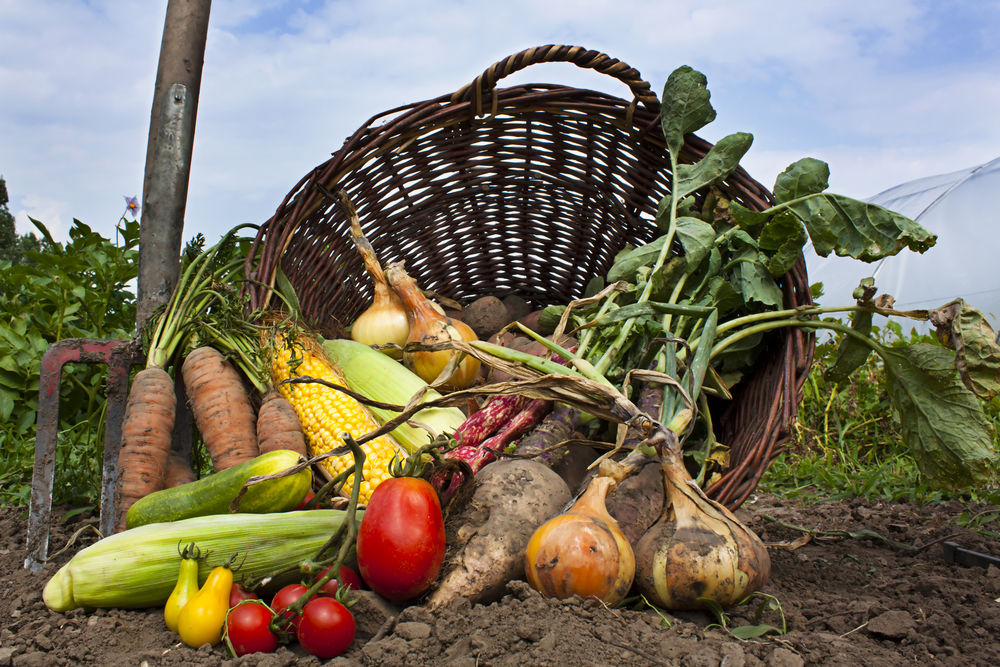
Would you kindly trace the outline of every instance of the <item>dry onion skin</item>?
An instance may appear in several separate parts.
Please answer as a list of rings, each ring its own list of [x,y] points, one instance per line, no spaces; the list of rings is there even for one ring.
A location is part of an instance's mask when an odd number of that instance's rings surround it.
[[[388,264],[385,274],[389,283],[401,299],[409,317],[409,334],[406,342],[433,345],[455,341],[465,342],[478,340],[474,331],[462,321],[447,317],[437,310],[429,299],[424,296],[413,278],[406,273],[402,261]],[[461,353],[454,349],[430,350],[408,350],[404,348],[403,363],[425,381],[446,390],[467,389],[478,377],[482,362],[470,355],[465,355],[451,374],[438,385],[434,384],[438,378],[449,366],[456,355]]]
[[[529,584],[545,596],[563,599],[576,595],[583,597],[595,597],[610,605],[616,604],[625,598],[632,585],[636,564],[632,548],[613,517],[606,511],[605,498],[616,482],[609,477],[597,476],[591,480],[586,491],[568,511],[549,520],[537,529],[530,540],[525,552],[525,572]]]
[[[724,608],[736,604],[765,584],[770,572],[770,561],[766,548],[757,535],[743,524],[726,508],[708,498],[690,477],[683,465],[678,448],[666,447],[662,459],[663,477],[668,504],[660,518],[640,539],[636,546],[636,583],[638,590],[655,604],[667,610],[694,610],[706,608],[705,600],[713,600]]]

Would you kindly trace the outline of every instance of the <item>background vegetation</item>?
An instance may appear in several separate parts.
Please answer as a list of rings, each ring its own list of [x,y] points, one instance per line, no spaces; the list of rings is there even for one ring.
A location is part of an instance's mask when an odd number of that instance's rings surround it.
[[[31,220],[40,234],[15,235],[13,216],[8,211],[6,183],[0,178],[0,504],[27,505],[30,495],[40,364],[43,353],[57,340],[76,337],[128,339],[135,328],[135,297],[131,286],[137,275],[139,223],[121,218],[115,239],[106,239],[78,220],[74,220],[67,243],[55,242],[42,222]],[[66,364],[61,383],[58,447],[54,499],[56,503],[93,504],[99,496],[102,464],[105,366],[94,364]]]

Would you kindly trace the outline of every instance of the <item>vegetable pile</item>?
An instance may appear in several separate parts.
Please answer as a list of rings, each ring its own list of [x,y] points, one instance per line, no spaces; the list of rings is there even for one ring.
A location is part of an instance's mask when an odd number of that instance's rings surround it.
[[[375,287],[372,305],[341,335],[320,336],[301,321],[293,288],[279,278],[275,294],[282,310],[251,313],[239,293],[246,242],[235,229],[214,247],[190,246],[182,259],[181,280],[144,339],[149,361],[133,382],[123,429],[117,492],[118,532],[77,553],[45,586],[44,602],[56,612],[81,607],[163,607],[164,623],[192,648],[223,643],[233,655],[270,651],[293,640],[321,659],[343,654],[355,639],[352,592],[363,586],[394,604],[425,604],[430,611],[461,599],[484,602],[496,599],[510,580],[523,579],[547,597],[595,597],[611,607],[637,596],[667,611],[733,606],[766,585],[771,566],[767,550],[755,533],[704,491],[728,467],[728,447],[716,438],[713,415],[766,352],[769,332],[786,327],[829,330],[842,339],[835,373],[847,375],[874,351],[885,359],[892,399],[922,472],[939,485],[974,486],[995,474],[996,460],[981,402],[997,395],[1000,348],[983,316],[960,300],[932,311],[899,311],[866,280],[848,306],[784,308],[781,282],[809,241],[816,250],[871,262],[906,250],[924,252],[937,239],[912,220],[880,207],[825,192],[829,173],[824,163],[808,158],[790,165],[775,181],[773,207],[754,212],[726,198],[718,186],[733,172],[752,141],[746,133],[727,135],[694,165],[679,161],[684,138],[715,119],[703,74],[683,66],[668,77],[662,99],[662,129],[671,162],[672,186],[655,220],[660,236],[643,246],[625,248],[579,299],[530,313],[512,312],[493,294],[465,306],[426,294],[400,261],[382,267],[346,194],[335,193],[351,224],[351,236]],[[870,336],[875,315],[927,319],[938,329],[942,346],[884,347]],[[177,406],[174,385],[183,386],[207,461],[196,469],[170,448]]]

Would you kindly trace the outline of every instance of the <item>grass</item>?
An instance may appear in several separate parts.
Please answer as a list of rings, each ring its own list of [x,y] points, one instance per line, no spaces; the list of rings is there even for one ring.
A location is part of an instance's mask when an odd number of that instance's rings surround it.
[[[898,420],[886,397],[884,376],[879,358],[874,354],[841,385],[831,383],[823,376],[835,357],[835,343],[825,342],[817,345],[814,365],[804,387],[804,397],[799,409],[792,440],[764,475],[759,486],[763,490],[788,497],[838,499],[857,497],[876,500],[930,503],[954,499],[996,505],[1000,504],[1000,489],[993,488],[947,491],[931,487],[921,476],[901,437]],[[879,331],[880,342],[889,345],[904,340],[899,325],[890,323]],[[984,407],[994,426],[994,444],[998,445],[997,434],[1000,430],[1000,401],[995,399]],[[933,337],[911,331],[907,342],[936,342]],[[978,518],[982,522],[992,522],[994,529],[1000,530],[998,516]]]

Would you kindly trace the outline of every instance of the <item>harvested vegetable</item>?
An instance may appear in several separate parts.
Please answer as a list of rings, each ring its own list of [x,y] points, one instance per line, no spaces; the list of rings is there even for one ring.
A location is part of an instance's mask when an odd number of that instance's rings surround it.
[[[412,477],[394,477],[381,484],[372,495],[358,530],[357,541],[357,561],[361,577],[370,588],[386,599],[396,601],[408,600],[425,593],[437,577],[443,561],[445,546],[444,521],[436,492],[425,479]]]
[[[611,477],[599,475],[592,479],[585,492],[568,511],[547,521],[534,532],[525,550],[525,571],[529,584],[544,595],[561,599],[577,595],[581,597],[595,597],[612,606],[624,599],[632,585],[636,569],[636,559],[630,544],[606,508],[605,498],[616,483]]]
[[[227,233],[219,243],[207,250],[184,258],[178,281],[163,312],[151,323],[152,331],[149,337],[146,367],[137,374],[131,388],[122,425],[122,444],[118,459],[115,504],[116,528],[124,529],[126,512],[134,502],[152,492],[163,488],[170,449],[176,403],[173,380],[166,371],[193,335],[195,326],[211,327],[205,319],[210,306],[225,306],[221,293],[215,286],[230,281],[243,259],[228,257],[235,241],[235,235],[242,226],[238,226]]]
[[[563,479],[541,462],[517,459],[509,459],[488,464],[476,477],[476,486],[469,500],[450,515],[447,525],[447,553],[440,580],[425,605],[431,610],[447,606],[455,600],[487,603],[499,599],[509,581],[524,578],[524,551],[534,530],[546,520],[560,511],[570,499],[570,491]]]
[[[271,389],[264,397],[258,412],[256,428],[258,449],[261,454],[279,450],[291,450],[306,458],[307,454],[305,439],[299,419],[291,403],[276,390]]]
[[[474,476],[486,465],[497,459],[497,454],[537,425],[552,410],[552,402],[545,399],[533,399],[528,402],[524,408],[509,418],[499,431],[476,446],[461,445],[444,453],[443,460],[460,460],[468,464]],[[445,470],[437,470],[432,477],[432,482],[439,491],[443,504],[447,505],[460,486],[464,475],[449,475]],[[511,398],[509,395],[498,398]]]
[[[325,660],[342,654],[349,648],[355,638],[356,624],[353,616],[344,604],[332,597],[315,597],[305,604],[296,635],[299,642],[306,651],[320,659]]]
[[[481,361],[468,355],[458,360],[460,353],[452,349],[431,350],[415,349],[415,345],[426,346],[449,343],[454,340],[467,341],[477,340],[477,336],[470,327],[459,320],[450,318],[438,312],[423,294],[412,277],[407,274],[401,261],[387,265],[386,278],[402,300],[409,318],[410,329],[403,355],[404,363],[426,382],[438,387],[440,375],[440,387],[447,390],[467,388],[477,379]]]
[[[287,383],[282,381],[305,376],[327,382],[337,387],[346,387],[346,381],[328,359],[316,339],[301,332],[287,342],[282,335],[275,338],[270,362],[273,379],[282,395],[293,405],[306,437],[310,456],[325,454],[345,445],[341,435],[346,432],[356,439],[378,429],[379,425],[360,402],[338,389],[315,382]],[[389,466],[393,459],[406,457],[402,450],[389,434],[362,443],[365,455],[359,503],[367,503],[376,487],[390,477]],[[341,490],[342,495],[349,497],[354,485],[354,456],[350,452],[322,459],[316,464],[332,479],[350,470]]]
[[[300,456],[291,450],[277,450],[187,484],[152,493],[133,504],[127,515],[127,528],[133,528],[147,524],[229,512],[231,505],[251,477],[280,474],[300,464]],[[258,482],[248,486],[240,498],[238,511],[250,513],[283,512],[298,507],[312,485],[312,473],[307,466],[298,471],[285,476]]]
[[[116,480],[116,511],[118,530],[124,529],[126,513],[133,503],[149,494],[162,488],[164,484],[174,422],[176,403],[173,380],[164,369],[153,366],[139,371],[133,381],[127,401],[122,426],[122,444],[119,456]]]
[[[205,644],[214,645],[221,641],[229,605],[230,590],[233,582],[233,574],[228,562],[212,569],[203,585],[194,596],[189,599],[180,612],[177,622],[177,631],[182,641],[190,647],[197,648]]]
[[[317,553],[328,541],[344,520],[344,512],[340,510],[312,510],[307,511],[261,514],[223,514],[141,526],[106,537],[80,551],[50,578],[43,590],[44,603],[54,611],[66,611],[80,607],[102,608],[106,607],[139,608],[164,605],[177,581],[177,543],[197,542],[204,556],[199,562],[199,578],[205,578],[213,567],[226,562],[230,555],[238,552],[246,557],[240,571],[246,578],[259,579],[282,571]]]
[[[251,460],[258,456],[256,425],[256,416],[246,387],[236,368],[224,358],[218,350],[208,346],[201,346],[186,355],[181,368],[189,403],[199,432],[217,472]]]
[[[181,454],[173,449],[168,456],[167,470],[164,482],[164,488],[171,488],[195,481],[197,478],[190,464]]]
[[[350,334],[352,339],[366,346],[378,346],[382,352],[397,359],[402,357],[402,349],[409,337],[410,325],[407,311],[400,298],[388,283],[380,263],[374,250],[362,231],[359,219],[351,201],[343,191],[338,191],[338,198],[346,213],[349,220],[352,238],[360,254],[366,270],[372,279],[374,291],[372,304],[351,324]]]
[[[665,491],[668,501],[661,517],[639,541],[636,547],[637,568],[636,581],[639,590],[657,605],[670,610],[707,609],[706,600],[713,600],[723,607],[734,605],[764,585],[770,572],[770,560],[766,549],[757,535],[742,524],[729,510],[708,498],[693,481],[684,466],[677,440],[670,431],[663,431],[666,441],[662,445],[662,468]]]
[[[199,590],[198,574],[200,551],[193,542],[179,550],[181,560],[176,584],[164,606],[164,619],[167,626],[171,631],[178,632],[178,619],[181,611],[186,604]]]
[[[342,374],[349,388],[371,400],[392,405],[407,406],[419,396],[421,403],[439,398],[440,394],[403,364],[360,343],[345,339],[329,339],[322,342],[323,350],[333,364]],[[461,428],[466,419],[465,414],[457,407],[429,407],[416,412],[409,421],[414,423],[402,423],[390,432],[394,440],[410,454],[428,444],[438,435],[449,435]],[[366,406],[378,424],[382,425],[398,416],[399,412],[376,406]]]
[[[269,653],[275,651],[278,645],[278,636],[269,628],[273,615],[269,607],[258,599],[230,607],[225,618],[224,633],[223,637],[237,657],[252,653]]]

